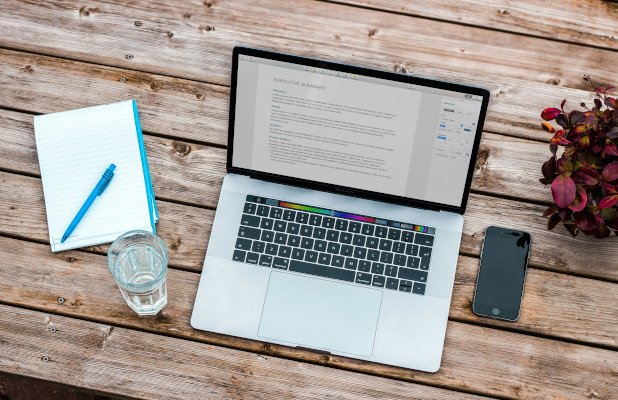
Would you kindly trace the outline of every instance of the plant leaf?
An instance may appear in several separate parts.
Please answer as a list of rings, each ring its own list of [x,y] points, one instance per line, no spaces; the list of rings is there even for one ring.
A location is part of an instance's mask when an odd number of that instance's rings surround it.
[[[618,138],[618,126],[616,126],[609,130],[606,135],[608,139],[614,139]]]
[[[612,206],[617,202],[618,202],[618,195],[611,195],[605,197],[600,201],[599,206],[600,209],[608,208]]]
[[[612,143],[610,143],[604,147],[606,148],[604,149],[605,153],[616,156],[618,156],[618,149],[616,145]]]
[[[618,161],[615,161],[605,166],[602,176],[606,182],[611,182],[618,179]]]
[[[589,211],[585,210],[580,212],[574,213],[574,220],[578,227],[583,231],[589,231],[593,230],[597,228],[599,224],[595,216]]]
[[[566,102],[566,99],[563,99],[562,103],[561,101],[561,108],[563,112],[564,110],[564,106]]]
[[[605,183],[604,188],[608,193],[613,194],[618,194],[618,192],[617,188],[612,185],[608,184],[606,184]]]
[[[615,99],[611,97],[606,97],[604,102],[607,107],[614,109],[618,109],[618,101]]]
[[[578,185],[577,188],[576,196],[573,202],[569,207],[572,210],[578,212],[583,210],[586,206],[588,199],[588,195],[586,191],[582,185]]]
[[[547,108],[543,110],[540,117],[546,121],[549,121],[555,119],[561,112],[562,111],[556,108]]]
[[[600,110],[602,106],[602,103],[600,99],[596,98],[597,99],[594,99],[595,106],[597,110]]]
[[[564,113],[563,115],[562,113],[555,117],[556,123],[557,123],[564,128],[567,128],[569,125],[568,117]]]
[[[617,217],[613,220],[612,224],[612,228],[617,231],[618,231],[618,217]]]
[[[559,214],[553,214],[548,221],[548,230],[552,230],[561,222],[561,218],[557,215]]]
[[[582,113],[577,111],[575,111],[570,115],[570,119],[571,125],[577,125],[582,123],[586,120],[586,116]]]
[[[578,146],[581,150],[586,151],[588,150],[590,142],[590,140],[589,136],[584,136],[579,140],[578,145]]]
[[[567,221],[571,218],[572,212],[573,211],[568,208],[560,209],[560,210],[558,213],[558,214],[562,220],[563,221]]]
[[[576,224],[571,223],[567,224],[565,223],[564,225],[565,227],[573,237],[577,236],[578,232],[579,234],[579,229]]]
[[[575,184],[572,179],[568,176],[564,174],[561,174],[556,177],[552,183],[551,187],[553,198],[557,205],[561,208],[566,208],[572,203],[575,198],[576,194],[576,188]]]
[[[601,178],[601,177],[594,169],[590,168],[583,168],[577,171],[577,175],[585,184],[590,185],[595,185],[599,183]]]
[[[603,223],[600,223],[600,224],[596,231],[595,232],[595,237],[598,239],[600,239],[608,237],[610,234],[611,233],[607,226]]]
[[[547,122],[544,122],[540,125],[542,125],[543,129],[549,133],[554,133],[555,131],[554,127],[552,125]]]
[[[547,217],[557,212],[558,211],[558,207],[555,205],[550,205],[547,210],[543,213],[543,217]]]
[[[551,153],[555,155],[557,151],[558,147],[556,144],[552,143],[551,143],[549,147]]]

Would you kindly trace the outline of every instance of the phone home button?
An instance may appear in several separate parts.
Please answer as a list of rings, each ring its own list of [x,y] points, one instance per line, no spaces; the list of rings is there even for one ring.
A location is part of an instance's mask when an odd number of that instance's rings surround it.
[[[496,307],[493,307],[495,308],[491,308],[493,309],[491,310],[493,314],[497,316],[498,315],[500,314],[500,309]]]

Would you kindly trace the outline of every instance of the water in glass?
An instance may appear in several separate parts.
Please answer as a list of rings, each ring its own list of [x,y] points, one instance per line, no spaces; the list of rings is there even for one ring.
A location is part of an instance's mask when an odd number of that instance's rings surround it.
[[[114,241],[108,253],[108,266],[119,287],[121,293],[130,307],[140,315],[153,315],[158,313],[167,303],[166,275],[167,271],[167,252],[163,243],[160,238],[146,231],[132,231],[124,234]]]

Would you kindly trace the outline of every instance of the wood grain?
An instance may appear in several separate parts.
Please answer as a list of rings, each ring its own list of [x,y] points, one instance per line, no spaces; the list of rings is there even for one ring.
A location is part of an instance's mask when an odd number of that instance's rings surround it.
[[[579,1],[575,2],[567,0],[544,2],[532,0],[502,0],[489,2],[480,0],[462,0],[455,2],[444,0],[408,1],[399,0],[343,0],[339,2],[441,20],[528,35],[618,50],[618,31],[615,22],[618,18],[618,7],[612,1]]]
[[[534,236],[530,264],[553,270],[617,281],[618,277],[613,254],[618,237],[612,237],[601,241],[581,235],[573,239],[561,225],[549,233],[546,229],[547,220],[541,216],[546,207],[517,201],[500,199],[474,193],[470,198],[465,220],[462,253],[479,256],[484,229],[490,225],[504,225],[530,232]],[[160,199],[215,207],[224,173],[224,150],[195,144],[153,137],[146,135],[145,142],[156,196]],[[481,192],[549,202],[549,191],[536,180],[535,167],[545,159],[546,144],[489,134],[484,135],[472,188]],[[3,218],[11,228],[5,228],[4,233],[44,241],[48,240],[43,208],[43,200],[40,183],[6,175],[6,181],[14,180],[15,190],[6,191],[1,201],[6,211]],[[7,145],[5,155],[0,161],[0,168],[37,175],[38,171],[33,134],[28,122],[31,117],[24,114],[0,110],[0,140]],[[19,207],[22,198],[37,198],[30,203],[39,204],[40,213],[28,214],[24,222],[16,223],[15,220],[24,221],[24,212],[10,207]],[[167,216],[172,226],[177,226],[179,220],[187,227],[192,223],[190,218],[193,208]],[[181,267],[202,265],[203,253],[196,253],[194,258],[182,263]],[[212,217],[210,213],[197,230],[209,232]],[[169,237],[168,247],[184,238],[176,230]],[[555,250],[564,248],[566,242],[569,252]],[[183,258],[179,257],[172,262],[179,263]],[[29,193],[14,196],[25,190]]]
[[[6,266],[0,270],[0,287],[5,303],[116,325],[267,354],[314,362],[416,382],[455,388],[466,382],[466,391],[510,398],[524,397],[545,398],[556,396],[566,399],[584,398],[594,391],[601,398],[612,398],[618,362],[618,353],[584,346],[450,321],[441,368],[435,375],[383,365],[369,363],[336,356],[327,356],[297,349],[193,330],[189,325],[190,315],[200,275],[189,272],[170,270],[168,278],[168,306],[156,317],[137,317],[126,305],[105,265],[104,256],[75,251],[51,254],[47,246],[0,237],[0,264]],[[546,324],[559,331],[560,319],[570,320],[567,325],[576,326],[578,318],[598,307],[606,311],[598,317],[609,320],[597,322],[587,328],[592,330],[605,324],[607,333],[615,340],[616,332],[611,331],[611,321],[617,316],[609,305],[615,301],[615,295],[602,300],[604,289],[611,284],[570,277],[566,280],[576,280],[577,286],[573,291],[554,291],[544,294],[543,283],[534,281],[550,274],[557,278],[557,274],[542,272],[530,277],[531,294],[547,299],[556,296],[546,308],[554,322]],[[562,296],[581,295],[587,288],[600,292],[593,298],[581,300],[582,309],[569,316],[569,307],[560,306],[564,316],[550,309],[551,304],[559,304]],[[159,356],[175,357],[157,346]],[[474,269],[465,261],[459,264],[466,269]],[[61,304],[56,300],[61,296],[66,300]],[[41,267],[36,269],[28,268],[35,263]],[[176,340],[176,346],[182,346],[184,342]],[[592,317],[586,317],[584,322],[592,321]],[[32,286],[32,281],[41,282]]]
[[[226,150],[200,145],[187,141],[173,140],[144,135],[151,172],[157,196],[161,198],[193,203],[210,207],[216,207],[222,178],[225,174],[225,164]],[[486,132],[482,136],[481,144],[475,168],[472,186],[473,191],[497,195],[507,195],[513,198],[550,204],[552,201],[550,188],[539,183],[540,167],[548,157],[549,152],[546,144],[533,141],[507,137]],[[32,123],[32,115],[14,112],[0,109],[0,138],[4,148],[3,157],[0,161],[0,168],[32,175],[40,176]]]
[[[479,256],[485,228],[491,225],[506,226],[527,231],[533,236],[530,259],[531,265],[555,271],[614,281],[618,281],[618,272],[615,267],[614,255],[618,236],[600,240],[581,235],[573,239],[564,228],[560,227],[548,232],[546,228],[547,220],[540,216],[546,207],[517,201],[501,199],[472,193],[469,200],[468,209],[464,218],[464,229],[460,251],[464,254]],[[42,187],[38,179],[0,172],[0,180],[5,190],[0,191],[0,233],[12,236],[17,236],[47,243],[48,237],[43,198]],[[182,229],[194,223],[196,232],[208,234],[215,213],[196,213],[196,218],[192,217],[195,208],[179,209],[180,205],[167,206],[168,203],[158,200],[166,209],[160,209],[160,219],[174,228],[168,235],[163,228],[158,228],[164,237],[167,246],[176,247],[180,242],[190,247],[198,245],[202,252],[194,252],[189,250],[180,257],[170,257],[171,262],[180,266],[193,268],[201,264],[206,244],[200,235],[197,243],[192,244],[193,235],[182,235]],[[191,260],[182,261],[190,255]],[[105,247],[95,250],[104,251]],[[170,210],[169,214],[163,211]]]
[[[214,211],[206,209],[171,203],[157,199],[157,205],[160,216],[160,220],[157,226],[157,233],[163,240],[168,251],[170,265],[180,268],[197,271],[201,270],[214,217]],[[39,179],[0,172],[0,233],[49,244],[49,237],[42,186]],[[106,254],[110,244],[85,247],[84,250],[102,254]]]
[[[612,321],[616,317],[611,292],[614,284],[531,269],[528,276],[521,322],[516,325],[491,321],[498,326],[608,346],[616,346],[616,331]],[[158,201],[161,219],[158,225],[158,233],[164,241],[169,252],[171,266],[198,272],[201,270],[214,215],[213,211]],[[0,173],[0,181],[4,190],[0,192],[0,233],[22,238],[49,243],[40,183],[37,179]],[[451,312],[452,318],[477,323],[488,323],[486,319],[479,319],[470,311],[478,264],[478,258],[460,257]],[[545,236],[540,232],[534,236],[531,264],[547,267],[581,273],[576,264],[549,266],[543,264],[546,252],[538,251],[537,239]],[[467,216],[462,249],[478,256],[480,241],[468,229],[469,221]],[[86,247],[84,251],[105,254],[109,245]],[[69,256],[61,259],[74,263],[83,257]],[[485,224],[492,223],[482,214],[476,217]],[[611,265],[605,265],[607,271],[613,272]],[[608,253],[614,250],[614,246],[607,246]],[[581,254],[590,254],[583,250]]]
[[[227,133],[228,88],[199,82],[36,55],[0,49],[0,70],[6,78],[0,84],[3,95],[0,99],[0,107],[19,109],[34,113],[47,113],[133,98],[137,100],[144,124],[143,129],[154,134],[225,145]],[[492,92],[485,127],[487,131],[548,142],[550,136],[540,128],[540,111],[546,107],[559,104],[565,98],[569,99],[568,107],[576,107],[582,100],[590,104],[594,95],[589,91],[543,84],[521,79],[502,77],[488,74],[478,68],[474,74],[464,74],[434,67],[411,66],[407,69],[413,74],[486,87]],[[343,61],[391,70],[391,65],[377,64],[376,58],[356,53],[348,60],[341,57],[330,57]],[[220,73],[226,77],[225,84],[229,84],[231,46],[229,52],[220,53],[227,61]],[[300,54],[314,55],[306,45]],[[274,45],[268,48],[282,50]],[[338,49],[340,55],[346,54]]]
[[[284,359],[198,343],[30,310],[0,305],[0,326],[2,330],[0,371],[43,379],[124,398],[147,399],[178,399],[182,400],[222,398],[233,399],[324,399],[457,399],[480,400],[484,397],[416,384],[403,382]]]
[[[392,70],[395,64],[406,69],[429,68],[443,68],[475,75],[481,70],[485,76],[518,78],[538,82],[581,88],[588,88],[581,78],[581,70],[596,77],[600,84],[618,81],[618,73],[609,67],[618,57],[615,52],[466,26],[309,0],[286,1],[267,0],[258,2],[243,0],[211,1],[209,7],[197,0],[162,2],[135,0],[129,5],[124,0],[94,1],[88,5],[76,0],[42,2],[5,2],[0,5],[0,13],[5,16],[0,26],[4,34],[0,42],[3,46],[62,57],[223,84],[229,79],[229,55],[233,46],[238,44],[319,56],[344,61],[383,60],[382,69]],[[577,68],[570,62],[556,62],[567,55],[576,55]],[[543,23],[536,18],[529,23]],[[47,37],[45,42],[40,42],[39,37]],[[616,31],[614,26],[605,33]]]

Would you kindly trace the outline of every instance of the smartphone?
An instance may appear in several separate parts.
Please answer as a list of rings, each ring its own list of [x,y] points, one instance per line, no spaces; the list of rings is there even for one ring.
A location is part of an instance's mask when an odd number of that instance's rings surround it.
[[[486,229],[481,256],[480,264],[473,304],[473,312],[480,316],[485,316],[512,321],[516,321],[519,317],[529,254],[531,238],[529,233],[495,226],[491,226]]]

